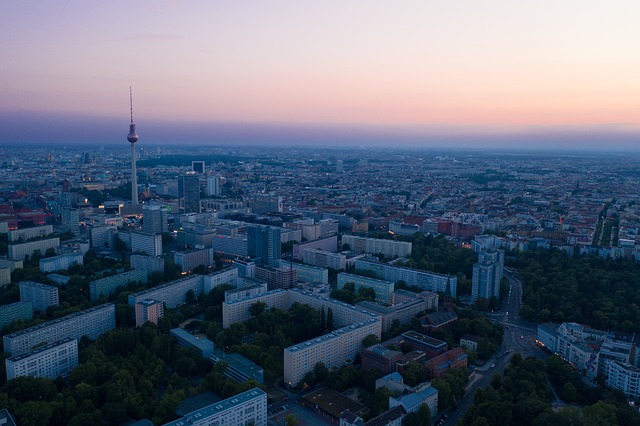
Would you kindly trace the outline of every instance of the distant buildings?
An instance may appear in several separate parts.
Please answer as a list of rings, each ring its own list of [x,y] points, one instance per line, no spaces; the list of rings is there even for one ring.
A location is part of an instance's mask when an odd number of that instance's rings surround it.
[[[259,265],[271,266],[277,260],[281,258],[281,249],[280,228],[268,226],[256,225],[252,225],[247,227],[248,256],[252,258]]]
[[[143,254],[154,257],[161,256],[162,254],[162,235],[149,233],[140,231],[133,231],[130,235],[131,242],[130,244],[132,253],[139,254]]]
[[[339,253],[335,253],[318,249],[305,249],[303,252],[303,263],[324,268],[331,268],[337,270],[346,270],[346,255]]]
[[[384,239],[368,238],[351,235],[342,235],[342,245],[346,244],[357,254],[367,253],[370,254],[382,254],[386,257],[405,257],[411,255],[412,245],[410,242],[397,241]]]
[[[150,234],[161,234],[168,231],[168,227],[167,223],[168,217],[168,209],[166,206],[162,206],[155,204],[145,204],[142,206],[143,218],[143,231]]]
[[[200,192],[199,179],[198,175],[193,172],[189,172],[186,174],[178,177],[178,194],[181,204],[181,210],[185,213],[196,213],[200,212]]]
[[[27,256],[31,257],[36,250],[39,250],[42,256],[45,254],[48,249],[55,249],[60,246],[60,240],[58,237],[54,237],[22,243],[8,245],[8,258],[15,260],[24,260],[26,255]]]
[[[202,275],[192,275],[132,294],[128,295],[128,304],[134,306],[138,303],[144,300],[150,299],[159,301],[165,304],[169,308],[174,308],[186,302],[187,294],[191,290],[195,298],[202,294],[204,289],[204,279]]]
[[[394,266],[384,263],[371,261],[362,259],[355,260],[355,268],[358,270],[366,270],[374,272],[377,278],[395,283],[399,281],[404,281],[407,285],[420,287],[420,288],[434,292],[445,292],[448,284],[450,284],[451,296],[456,298],[457,282],[457,277],[440,274],[403,267]]]

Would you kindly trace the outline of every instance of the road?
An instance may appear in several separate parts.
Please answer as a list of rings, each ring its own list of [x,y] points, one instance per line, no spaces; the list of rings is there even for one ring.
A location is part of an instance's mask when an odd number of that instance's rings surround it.
[[[535,345],[536,325],[520,318],[519,313],[522,302],[522,283],[515,275],[504,272],[509,282],[509,292],[503,303],[502,313],[486,315],[493,321],[502,325],[505,329],[503,342],[497,351],[495,356],[488,360],[484,366],[478,367],[472,375],[464,397],[460,401],[455,409],[447,413],[448,418],[442,425],[456,425],[458,421],[471,405],[476,391],[481,388],[488,387],[494,374],[502,374],[510,359],[515,353],[519,353],[524,357],[531,356],[542,359],[549,356]]]

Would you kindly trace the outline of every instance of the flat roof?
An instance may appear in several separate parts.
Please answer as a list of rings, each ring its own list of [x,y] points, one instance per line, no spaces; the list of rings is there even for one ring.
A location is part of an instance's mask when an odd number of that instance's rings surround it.
[[[370,319],[366,322],[362,322],[351,324],[333,331],[329,333],[313,339],[293,345],[289,347],[285,348],[286,351],[293,352],[311,347],[339,337],[344,334],[371,324],[372,323],[379,321],[379,317]]]
[[[214,347],[214,343],[210,340],[206,338],[199,338],[184,330],[180,328],[175,328],[170,330],[170,334],[176,337],[185,341],[191,345],[201,350],[209,350]]]
[[[163,284],[128,295],[130,296],[137,297],[144,294],[153,292],[157,290],[169,287],[179,283],[203,277],[203,275],[194,274],[189,276],[185,277]]]
[[[326,387],[310,393],[303,397],[303,400],[310,404],[319,408],[333,417],[339,419],[341,414],[346,410],[362,418],[366,413],[370,411],[367,407],[360,403],[351,399],[340,393],[332,389]]]
[[[187,426],[195,422],[215,415],[223,411],[231,409],[236,406],[251,400],[262,396],[266,397],[266,393],[257,387],[213,404],[187,414],[181,418],[165,424],[164,426]]]
[[[9,361],[16,362],[29,357],[53,348],[67,343],[71,341],[75,341],[77,339],[69,337],[34,349],[26,353],[12,357],[6,359]]]
[[[15,332],[4,336],[8,338],[12,338],[27,334],[37,330],[49,327],[75,318],[100,310],[106,309],[111,307],[115,309],[115,305],[111,303],[106,303],[81,311],[72,314],[30,327],[26,329]]]

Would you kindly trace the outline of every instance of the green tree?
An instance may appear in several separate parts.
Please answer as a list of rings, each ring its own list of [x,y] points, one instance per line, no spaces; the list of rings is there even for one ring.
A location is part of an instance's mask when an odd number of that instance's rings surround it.
[[[327,332],[329,332],[333,331],[334,327],[333,311],[331,307],[329,307],[327,313],[326,328]]]
[[[293,414],[287,414],[284,419],[285,421],[286,426],[297,426],[299,422],[298,418]]]

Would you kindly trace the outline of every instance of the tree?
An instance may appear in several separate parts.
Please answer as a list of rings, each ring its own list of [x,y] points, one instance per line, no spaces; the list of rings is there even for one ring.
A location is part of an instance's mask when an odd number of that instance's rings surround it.
[[[373,334],[368,334],[370,335],[366,336],[362,343],[364,348],[367,348],[376,344],[380,342],[380,341],[377,336]]]
[[[287,414],[284,419],[285,421],[286,426],[297,426],[299,422],[298,418],[293,414]]]
[[[254,302],[256,303],[251,304],[249,308],[249,312],[252,318],[257,318],[265,311],[266,307],[266,303],[265,303],[261,301]]]
[[[327,312],[326,327],[327,332],[329,332],[333,331],[334,328],[333,311],[331,307],[329,307]]]
[[[326,330],[326,318],[324,306],[322,306],[320,313],[320,327],[323,332]]]

